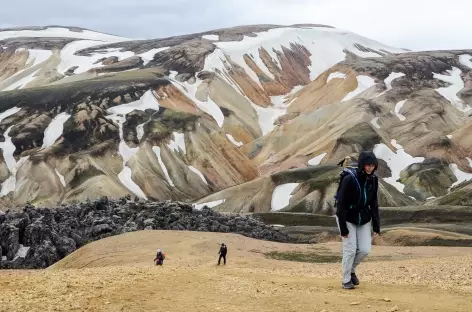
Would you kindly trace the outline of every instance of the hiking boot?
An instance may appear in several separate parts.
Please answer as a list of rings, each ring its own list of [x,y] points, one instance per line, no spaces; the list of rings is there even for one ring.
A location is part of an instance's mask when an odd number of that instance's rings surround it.
[[[359,285],[360,282],[355,273],[351,273],[351,282],[355,285]]]
[[[352,281],[347,282],[349,283],[343,283],[342,286],[343,289],[354,289],[355,287],[355,286],[352,282]]]

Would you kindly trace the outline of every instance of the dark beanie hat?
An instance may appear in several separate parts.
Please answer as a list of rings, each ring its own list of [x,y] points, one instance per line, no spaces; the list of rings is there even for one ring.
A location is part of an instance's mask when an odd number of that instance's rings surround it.
[[[372,164],[370,165],[375,165],[375,169],[377,169],[378,165],[378,161],[376,156],[375,155],[372,151],[364,151],[360,153],[359,158],[358,165],[359,169],[363,169],[365,165]]]

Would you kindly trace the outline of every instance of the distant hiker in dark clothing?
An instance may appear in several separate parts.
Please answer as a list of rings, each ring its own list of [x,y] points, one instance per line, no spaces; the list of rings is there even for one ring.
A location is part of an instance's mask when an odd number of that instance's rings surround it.
[[[226,263],[227,247],[224,243],[222,243],[220,248],[219,253],[218,265],[220,265],[221,260],[223,257],[224,263],[225,265]]]
[[[336,209],[337,223],[342,237],[343,245],[342,272],[342,287],[346,289],[354,289],[355,285],[359,285],[359,280],[355,273],[356,268],[370,252],[372,243],[372,236],[371,225],[375,236],[380,233],[380,220],[378,204],[378,177],[374,174],[378,166],[378,160],[373,152],[360,152],[357,168],[344,168],[341,174],[341,181],[336,196]]]
[[[154,260],[156,263],[156,265],[161,265],[162,267],[163,263],[163,262],[165,258],[165,253],[160,249],[157,250],[156,258]]]

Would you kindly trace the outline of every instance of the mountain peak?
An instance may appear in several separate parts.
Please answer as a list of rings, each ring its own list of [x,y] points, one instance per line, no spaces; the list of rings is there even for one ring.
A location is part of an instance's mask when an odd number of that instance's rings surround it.
[[[19,205],[28,201],[48,205],[102,196],[118,197],[131,194],[143,198],[163,200],[168,199],[209,203],[219,209],[230,211],[268,211],[272,209],[307,209],[329,213],[331,202],[319,197],[333,192],[332,182],[336,179],[339,168],[334,165],[348,155],[355,159],[358,152],[367,149],[375,150],[382,162],[382,205],[409,205],[433,196],[439,198],[454,191],[450,187],[463,187],[472,172],[468,159],[472,159],[467,136],[469,107],[468,84],[463,78],[470,70],[471,51],[410,53],[332,26],[312,24],[288,25],[245,25],[165,38],[138,40],[110,35],[76,27],[44,26],[0,30],[0,126],[4,139],[0,144],[3,154],[0,164],[1,195]],[[432,178],[428,172],[432,169],[440,172],[435,187],[424,186]],[[274,197],[283,201],[272,205]]]

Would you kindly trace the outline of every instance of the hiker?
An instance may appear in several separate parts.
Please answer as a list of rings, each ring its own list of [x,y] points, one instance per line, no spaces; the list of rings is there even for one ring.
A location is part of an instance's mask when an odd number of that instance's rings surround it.
[[[218,265],[220,265],[221,260],[223,257],[224,262],[224,266],[226,263],[227,247],[224,243],[222,243],[220,248],[219,250],[219,254]]]
[[[157,250],[156,258],[154,260],[156,264],[157,265],[161,265],[162,267],[165,257],[165,253],[160,249]]]
[[[342,287],[345,289],[352,289],[359,284],[359,280],[355,272],[357,267],[370,252],[372,243],[372,234],[371,225],[373,228],[374,236],[380,234],[380,221],[377,192],[378,190],[378,179],[375,173],[378,167],[378,161],[374,153],[365,151],[360,153],[357,168],[344,168],[341,175],[341,179],[336,196],[336,219],[343,243],[342,272]]]

